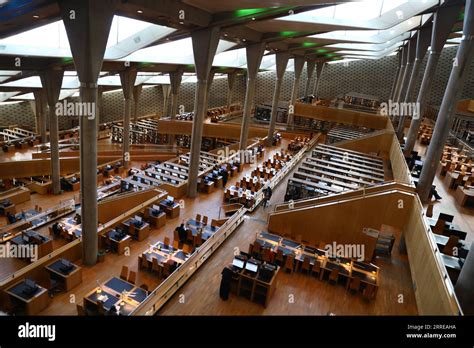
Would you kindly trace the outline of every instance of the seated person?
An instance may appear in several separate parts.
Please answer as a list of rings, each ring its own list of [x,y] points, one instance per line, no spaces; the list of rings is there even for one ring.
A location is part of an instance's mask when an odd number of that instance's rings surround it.
[[[17,220],[15,216],[9,212],[7,212],[7,217],[8,223],[12,224],[16,222]]]
[[[81,216],[82,215],[76,214],[74,218],[75,223],[77,224],[81,224]]]
[[[183,223],[182,222],[180,226],[176,228],[177,233],[178,232],[179,240],[182,244],[183,243],[186,241],[187,237],[187,231]]]
[[[62,231],[62,229],[58,222],[57,222],[52,225],[52,231],[54,236],[60,236]]]

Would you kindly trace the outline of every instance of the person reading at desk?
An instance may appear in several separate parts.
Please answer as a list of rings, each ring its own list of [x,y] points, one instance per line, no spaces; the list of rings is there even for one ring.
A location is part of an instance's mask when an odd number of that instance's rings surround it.
[[[57,222],[52,225],[52,229],[53,235],[58,236],[60,236],[62,232],[62,228],[60,226],[58,222]]]
[[[16,217],[12,214],[13,213],[7,212],[7,219],[9,224],[12,224],[16,222],[17,221]]]
[[[76,214],[74,218],[75,223],[77,224],[81,224],[81,216],[78,214]]]
[[[182,244],[183,243],[186,241],[187,237],[187,231],[185,227],[184,223],[180,223],[182,224],[180,226],[176,228],[176,230],[178,233],[179,240]]]

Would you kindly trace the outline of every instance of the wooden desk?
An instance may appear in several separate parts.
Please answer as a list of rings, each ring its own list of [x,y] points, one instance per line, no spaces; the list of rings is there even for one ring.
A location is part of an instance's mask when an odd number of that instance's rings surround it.
[[[11,301],[15,304],[18,303],[25,306],[25,315],[35,315],[47,308],[50,302],[50,298],[46,289],[38,285],[37,290],[32,293],[25,293],[24,291],[27,287],[23,279],[9,288],[5,291],[9,296]]]
[[[115,251],[120,255],[124,254],[127,249],[130,250],[131,237],[130,235],[126,235],[122,238],[120,238],[120,235],[114,230],[110,230],[107,234],[108,239],[110,244]]]
[[[153,215],[152,211],[155,210],[151,207],[149,207],[145,209],[145,211],[144,218],[148,220],[151,225],[157,228],[163,227],[166,223],[166,213],[161,210],[159,211],[158,215]]]
[[[134,222],[134,218],[131,218],[121,223],[125,229],[125,231],[136,239],[136,240],[141,241],[147,238],[148,238],[150,231],[150,226],[147,222],[143,222],[142,226],[139,227],[135,226]]]
[[[455,198],[458,203],[462,206],[473,205],[474,203],[474,188],[467,189],[461,186],[458,186],[455,193]]]
[[[73,268],[69,270],[64,270],[60,259],[59,259],[44,267],[50,274],[51,279],[60,280],[64,285],[64,290],[67,292],[82,283],[82,268],[76,265],[73,265]]]
[[[167,200],[164,200],[159,203],[159,204],[161,208],[165,211],[167,216],[172,219],[178,217],[180,214],[180,206],[178,203],[174,202],[170,205]]]
[[[31,235],[30,239],[27,243],[23,237],[23,234],[19,234],[10,240],[11,243],[20,246],[24,246],[28,245],[33,246],[37,246],[37,259],[39,259],[45,256],[53,251],[53,244],[51,239],[33,231],[28,231]],[[33,259],[29,259],[30,263],[31,262],[37,261]]]

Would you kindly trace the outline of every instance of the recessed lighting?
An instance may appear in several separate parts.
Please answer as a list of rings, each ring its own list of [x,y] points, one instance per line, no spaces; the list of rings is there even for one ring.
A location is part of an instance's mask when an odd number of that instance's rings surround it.
[[[244,38],[241,40],[244,42],[246,42],[246,39]]]
[[[33,15],[33,18],[38,19],[40,18],[39,15]]]
[[[250,18],[254,21],[255,19],[255,17]]]
[[[225,35],[227,38],[228,34],[229,33],[224,33],[224,37]]]
[[[137,13],[142,14],[143,12],[143,10],[137,10]]]

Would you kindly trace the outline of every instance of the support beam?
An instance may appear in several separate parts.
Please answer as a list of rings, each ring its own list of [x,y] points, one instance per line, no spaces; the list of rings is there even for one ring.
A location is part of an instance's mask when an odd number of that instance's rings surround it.
[[[256,79],[265,48],[265,43],[258,43],[246,47],[247,67],[247,84],[244,104],[242,124],[239,149],[244,150],[247,148],[248,134],[251,116],[251,112],[254,101],[255,93]]]
[[[409,155],[413,149],[416,141],[417,136],[423,117],[425,106],[431,91],[432,82],[436,72],[436,70],[441,53],[445,43],[456,20],[462,5],[459,3],[452,6],[439,8],[434,16],[431,38],[430,52],[429,55],[423,78],[417,99],[417,103],[419,106],[419,115],[414,115],[410,125],[404,150],[405,155]]]
[[[171,119],[175,119],[178,112],[178,96],[179,90],[182,80],[183,73],[183,69],[182,68],[178,68],[177,70],[169,73],[170,81],[171,102],[170,115]]]
[[[234,89],[235,82],[237,74],[235,71],[234,72],[228,73],[227,76],[228,89],[227,102],[227,108],[230,112],[230,108],[232,104],[232,100]]]
[[[310,91],[310,87],[316,64],[317,63],[313,60],[307,60],[306,66],[307,70],[307,78],[305,88],[304,97],[306,97],[309,95]]]
[[[97,83],[102,64],[111,25],[118,0],[62,0],[59,4],[63,21],[71,49],[73,59],[80,83],[80,98],[82,103],[87,103],[96,109],[97,103]],[[98,227],[97,212],[97,133],[96,120],[88,117],[80,117],[80,187],[82,227],[83,264],[88,265],[93,265],[97,262],[98,244],[97,225]]]
[[[162,117],[165,116],[171,116],[169,109],[170,109],[169,103],[171,87],[170,85],[163,84],[161,85],[163,97],[163,110]]]
[[[135,123],[136,122],[138,121],[138,108],[139,102],[143,87],[143,84],[140,84],[133,87],[133,92],[132,92],[134,104],[133,103],[134,107],[133,113]]]
[[[317,79],[315,84],[314,87],[313,94],[317,100],[319,93],[319,89],[323,71],[324,69],[325,63],[323,62],[318,62],[316,65],[316,72],[317,74],[316,79]]]
[[[402,55],[400,50],[397,54],[398,61],[398,65],[397,66],[394,80],[392,85],[391,90],[389,97],[389,100],[393,100],[394,95],[397,84],[399,78],[401,67],[402,59]]]
[[[43,89],[35,89],[33,93],[34,93],[35,103],[35,114],[37,122],[37,128],[36,132],[40,135],[42,144],[47,142],[47,111],[48,113],[47,106],[46,95]]]
[[[207,91],[207,100],[209,100],[209,97],[212,86],[213,81],[216,73],[216,69],[212,68],[209,74],[208,80]]]
[[[98,86],[97,95],[96,121],[97,133],[98,134],[99,134],[100,124],[101,118],[102,120],[103,104],[103,95],[104,89],[102,86]]]
[[[272,146],[273,142],[273,136],[275,131],[276,117],[280,96],[281,87],[283,80],[284,74],[286,70],[289,58],[289,52],[278,52],[275,57],[276,63],[276,79],[274,92],[273,96],[271,114],[267,139],[267,146]],[[314,72],[314,66],[313,69]]]
[[[430,36],[432,29],[431,25],[421,29],[418,31],[416,47],[416,52],[411,75],[408,85],[404,100],[405,103],[409,103],[413,102],[413,94],[418,80],[421,64],[424,58],[430,43]],[[400,115],[400,120],[398,126],[397,135],[399,139],[403,138],[404,132],[404,127],[406,115]]]
[[[463,35],[456,55],[448,82],[438,115],[433,133],[424,163],[417,188],[418,193],[422,202],[427,202],[435,174],[446,142],[456,109],[456,105],[462,92],[469,68],[469,64],[474,58],[474,0],[467,0],[465,8],[463,31]]]
[[[128,168],[130,159],[130,118],[131,110],[132,94],[137,74],[137,70],[134,68],[130,68],[125,70],[120,71],[120,79],[122,87],[124,98],[124,107],[123,130],[123,143],[122,147],[123,151],[123,163],[125,168]]]
[[[198,178],[203,125],[204,119],[207,112],[207,80],[218,45],[220,29],[217,26],[205,29],[193,31],[191,34],[196,73],[197,77],[196,91],[194,105],[194,114],[192,130],[189,167],[187,195],[192,198],[197,196],[197,182]]]
[[[294,56],[294,77],[291,97],[289,106],[288,115],[288,126],[294,126],[294,108],[299,92],[299,86],[301,74],[305,61],[303,56]]]
[[[406,63],[399,89],[397,97],[396,102],[400,102],[403,101],[406,91],[413,65],[415,60],[417,39],[418,35],[414,35],[409,41],[407,51]]]
[[[56,69],[51,69],[41,72],[40,77],[46,96],[47,102],[49,109],[49,117],[51,164],[51,168],[52,190],[53,194],[57,195],[61,193],[60,182],[60,172],[59,149],[59,137],[58,116],[56,113],[56,105],[59,99],[64,72],[61,68]]]

